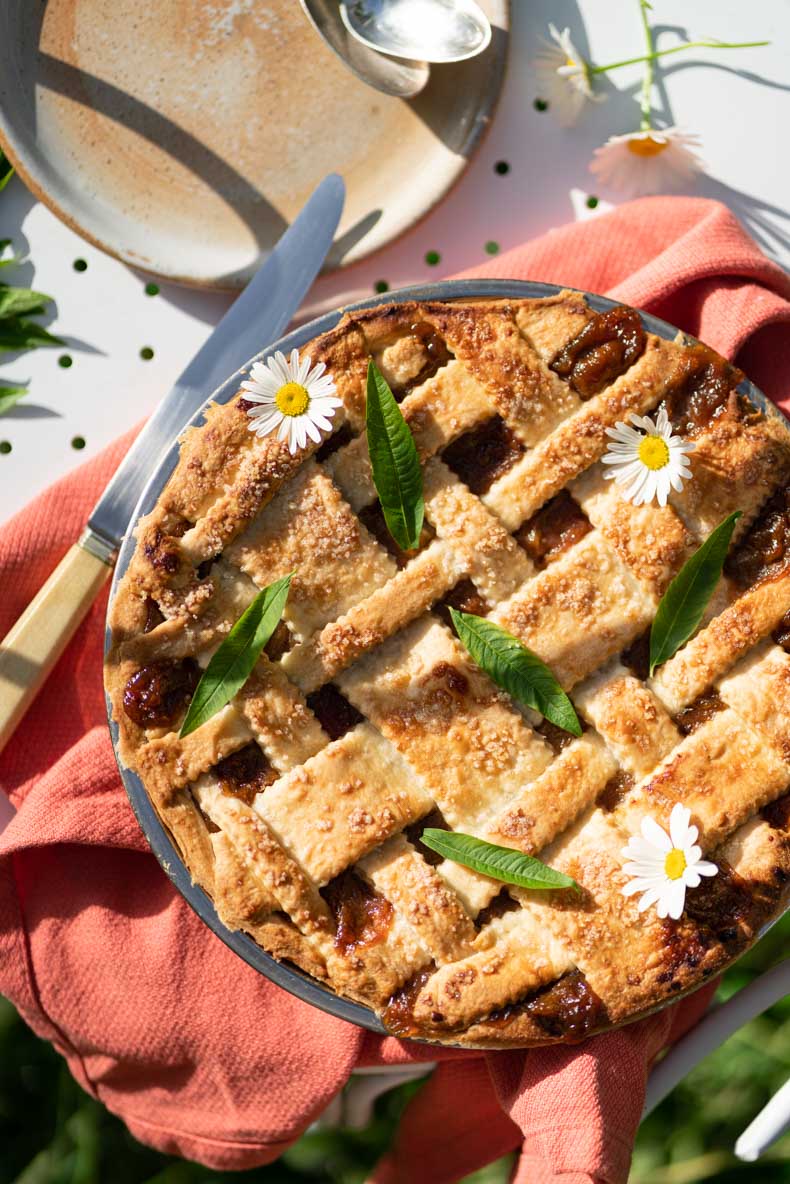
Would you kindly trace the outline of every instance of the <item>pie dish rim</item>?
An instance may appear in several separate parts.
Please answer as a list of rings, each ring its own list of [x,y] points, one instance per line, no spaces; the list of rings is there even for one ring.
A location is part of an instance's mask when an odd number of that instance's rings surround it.
[[[387,305],[416,302],[546,298],[568,290],[568,286],[530,281],[461,279],[412,286],[372,296],[326,313],[296,328],[249,359],[217,388],[184,426],[181,433],[158,462],[132,514],[120,548],[111,584],[105,629],[104,660],[113,644],[110,616],[114,600],[137,544],[132,530],[141,517],[152,510],[178,462],[181,436],[186,429],[200,425],[208,404],[229,402],[238,392],[241,381],[254,361],[262,361],[279,349],[286,354],[334,328],[346,313]],[[112,715],[112,703],[105,688],[105,696],[111,740],[118,769],[133,812],[155,857],[178,892],[217,937],[255,970],[296,997],[329,1014],[380,1035],[391,1035],[371,1007],[335,993],[295,965],[278,961],[245,932],[224,926],[209,895],[195,882],[155,808],[139,775],[123,764],[119,751],[119,728]],[[790,419],[747,378],[737,388],[760,410],[790,428]],[[671,341],[681,332],[686,343],[692,344],[699,339],[644,310],[636,308],[647,331]],[[603,312],[624,302],[580,289],[570,289],[583,297],[594,312]],[[658,1011],[703,985],[698,983],[611,1027],[615,1028]],[[790,909],[790,895],[759,933],[756,941]],[[420,1043],[469,1049],[469,1045],[418,1037],[405,1037]],[[744,950],[725,965],[731,966],[748,950]]]

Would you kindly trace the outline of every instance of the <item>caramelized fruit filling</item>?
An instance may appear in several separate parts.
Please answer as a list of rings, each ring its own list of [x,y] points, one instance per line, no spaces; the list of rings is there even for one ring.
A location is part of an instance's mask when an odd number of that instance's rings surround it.
[[[426,381],[451,360],[453,356],[443,339],[436,332],[428,322],[414,322],[409,327],[409,333],[419,339],[427,356],[427,360],[421,371],[408,385],[405,389],[404,394]]]
[[[149,596],[145,602],[146,615],[143,632],[148,633],[150,632],[165,620],[164,614],[162,613],[156,600]]]
[[[624,770],[618,770],[608,781],[599,795],[596,803],[599,807],[608,812],[615,810],[636,782],[633,776]]]
[[[719,712],[725,709],[726,705],[714,689],[705,693],[679,712],[675,721],[681,732],[686,736],[695,731]]]
[[[213,768],[224,794],[239,798],[250,806],[256,795],[276,780],[278,775],[257,743],[252,742],[221,761]]]
[[[682,356],[678,374],[656,410],[665,409],[675,433],[693,438],[708,428],[713,421],[727,414],[740,420],[761,415],[746,399],[736,393],[735,388],[742,379],[743,374],[710,348],[700,343],[689,346]]]
[[[582,973],[576,970],[570,972],[549,986],[535,993],[530,999],[504,1008],[489,1017],[488,1023],[503,1025],[520,1014],[529,1015],[548,1036],[571,1042],[581,1041],[596,1027],[605,1021],[605,1010],[602,1002],[592,989]]]
[[[703,877],[698,888],[686,894],[685,911],[692,920],[709,928],[719,940],[728,943],[738,940],[740,933],[739,923],[747,924],[755,909],[755,900],[749,884],[723,860],[718,859],[718,875],[711,877]]]
[[[434,963],[418,972],[391,996],[382,1014],[382,1019],[387,1030],[394,1035],[406,1037],[417,1034],[421,1030],[414,1017],[414,1007],[421,991],[436,968]]]
[[[514,536],[540,570],[561,555],[592,530],[592,526],[579,506],[568,492],[563,490],[521,526]]]
[[[510,895],[507,889],[503,888],[486,907],[479,912],[476,919],[476,925],[479,930],[491,921],[508,913],[519,909],[520,905]]]
[[[453,627],[449,609],[451,607],[459,611],[480,616],[486,616],[489,610],[488,604],[480,594],[472,581],[468,579],[463,579],[456,584],[443,598],[434,605],[433,610],[452,631]]]
[[[280,619],[265,648],[264,652],[271,661],[277,661],[286,653],[290,650],[292,642],[292,635],[286,623]]]
[[[365,719],[333,684],[329,683],[307,696],[307,704],[331,739],[337,740]]]
[[[582,399],[588,399],[609,385],[629,369],[643,353],[646,343],[646,335],[639,315],[634,309],[618,306],[594,316],[576,336],[559,351],[549,367],[561,377],[567,379]]]
[[[443,857],[436,852],[424,845],[421,841],[421,835],[426,828],[430,828],[446,830],[450,829],[440,810],[437,806],[428,814],[418,821],[405,828],[405,836],[429,865],[435,866],[442,862]]]
[[[474,429],[460,436],[443,451],[442,459],[468,487],[472,492],[479,495],[485,493],[495,481],[506,473],[524,453],[524,446],[501,417],[496,416]]]
[[[789,610],[772,634],[772,639],[787,652],[790,653],[790,610]]]
[[[185,710],[196,688],[201,675],[200,667],[192,658],[177,661],[156,661],[143,667],[129,678],[123,694],[123,706],[128,717],[141,728],[164,727],[172,726]]]
[[[344,871],[320,891],[335,919],[336,929],[334,944],[337,950],[347,956],[359,949],[364,949],[376,945],[385,939],[391,927],[393,916],[393,908],[389,901],[378,893],[364,880],[352,871]]]
[[[780,490],[768,501],[761,513],[738,546],[728,557],[725,564],[725,573],[743,587],[747,587],[759,581],[783,574],[790,563],[790,487]]]

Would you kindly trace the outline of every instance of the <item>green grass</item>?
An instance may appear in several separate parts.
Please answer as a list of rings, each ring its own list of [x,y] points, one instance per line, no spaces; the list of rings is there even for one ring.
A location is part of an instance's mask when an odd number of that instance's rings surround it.
[[[373,1121],[363,1132],[312,1129],[274,1165],[239,1173],[219,1173],[148,1150],[131,1137],[121,1123],[77,1087],[59,1056],[24,1025],[9,1002],[0,998],[0,1184],[230,1184],[235,1181],[265,1184],[362,1184],[368,1171],[389,1144],[403,1108],[420,1083],[404,1085],[378,1101]],[[736,1137],[790,1073],[790,997],[741,1030],[692,1073],[642,1125],[637,1141],[630,1184],[695,1184],[700,1180],[721,1184],[786,1184],[790,1179],[790,1132],[758,1166],[738,1163],[730,1152]],[[729,995],[784,955],[790,936],[790,915],[725,977],[721,995]],[[505,1184],[512,1161],[503,1160],[468,1178],[467,1184]]]

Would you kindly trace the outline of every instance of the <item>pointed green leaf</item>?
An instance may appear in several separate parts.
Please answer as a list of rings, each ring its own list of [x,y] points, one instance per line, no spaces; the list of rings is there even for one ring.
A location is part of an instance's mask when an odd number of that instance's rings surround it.
[[[250,604],[213,655],[198,684],[179,734],[182,738],[194,731],[223,708],[244,685],[281,618],[287,600],[292,572],[263,589]]]
[[[735,511],[719,524],[684,565],[668,587],[659,604],[650,632],[650,676],[656,668],[670,658],[692,635],[699,625],[709,601],[720,578],[735,524],[742,515],[742,511]]]
[[[29,314],[42,312],[52,298],[44,294],[29,289],[12,287],[4,284],[0,284],[0,318],[4,319],[25,313]]]
[[[5,254],[7,248],[11,246],[12,242],[11,238],[2,238],[0,241],[0,267],[12,266],[21,262],[21,258],[16,256],[12,253],[6,259]]]
[[[403,551],[417,549],[424,518],[424,507],[422,477],[418,455],[410,430],[388,385],[372,360],[368,363],[366,422],[368,447],[373,479],[387,526],[394,540]]]
[[[572,878],[549,867],[536,858],[510,848],[493,844],[466,834],[426,827],[421,836],[421,842],[445,858],[500,881],[524,888],[541,890],[578,888],[578,884]]]
[[[4,384],[0,384],[0,417],[28,393],[28,388],[21,386],[12,386]]]
[[[557,726],[577,736],[581,736],[581,726],[572,703],[550,670],[537,656],[506,630],[485,618],[450,608],[450,613],[459,638],[476,663],[499,686],[520,702],[536,710]]]
[[[55,346],[64,344],[61,339],[51,334],[47,330],[31,321],[16,317],[0,320],[0,352],[16,352],[43,346]]]

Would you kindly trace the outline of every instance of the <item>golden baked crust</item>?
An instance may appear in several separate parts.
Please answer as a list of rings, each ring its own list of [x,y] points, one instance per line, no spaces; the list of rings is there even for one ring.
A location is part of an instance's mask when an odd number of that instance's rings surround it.
[[[338,992],[373,1007],[395,1033],[486,1048],[575,1040],[636,1017],[695,987],[738,955],[784,905],[790,880],[790,657],[772,637],[790,608],[790,525],[782,542],[775,527],[790,472],[790,433],[734,393],[740,375],[705,347],[636,332],[628,351],[609,350],[618,316],[634,328],[631,310],[596,315],[577,292],[534,300],[386,305],[350,315],[302,350],[330,370],[343,403],[330,440],[292,455],[282,443],[250,433],[241,396],[207,410],[204,426],[186,432],[178,464],[153,511],[138,523],[136,550],[112,606],[106,677],[123,762],[138,773],[193,877],[212,897],[222,920]],[[415,440],[423,468],[426,525],[418,552],[402,554],[383,530],[364,439],[364,375],[371,355],[392,385]],[[720,874],[689,893],[681,920],[661,920],[623,895],[622,848],[648,812],[663,826],[677,801],[687,805]],[[536,651],[568,691],[585,726],[580,738],[562,735],[503,693],[475,666],[448,627],[447,604],[490,616]],[[602,474],[607,426],[662,405],[694,440],[693,479],[665,506],[632,506]],[[283,622],[242,692],[222,711],[183,740],[177,734],[196,675],[260,587],[295,570]],[[650,679],[644,666],[644,640],[665,587],[699,543],[733,508],[745,511],[726,573],[697,634]],[[434,855],[418,841],[424,825],[449,827],[539,856],[579,882],[579,894],[514,889]],[[174,713],[158,727],[140,727],[124,710],[125,688],[139,672],[178,683]],[[530,542],[546,512],[575,529]]]

